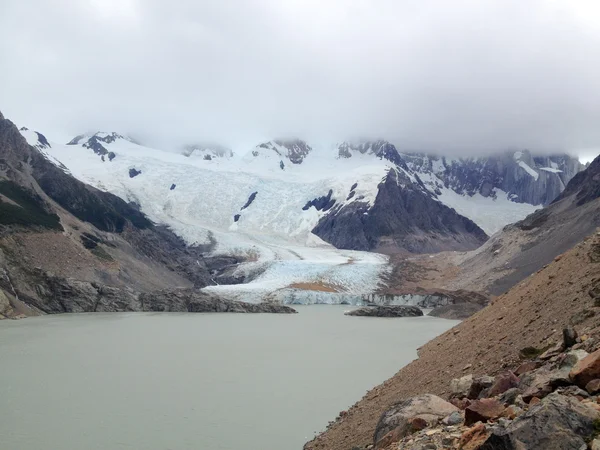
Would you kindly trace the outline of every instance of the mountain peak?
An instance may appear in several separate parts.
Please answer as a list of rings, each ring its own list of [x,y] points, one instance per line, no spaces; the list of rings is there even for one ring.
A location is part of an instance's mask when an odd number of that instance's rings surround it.
[[[259,144],[252,152],[253,157],[257,157],[262,154],[266,156],[272,155],[274,153],[280,157],[288,159],[293,164],[301,164],[308,155],[313,150],[311,146],[307,144],[304,140],[298,139],[277,139]],[[263,149],[267,151],[263,154]]]
[[[354,152],[358,152],[362,154],[371,154],[381,159],[385,159],[401,167],[405,168],[405,164],[395,146],[386,140],[378,139],[379,140],[368,141],[364,141],[356,143],[346,141],[338,146],[338,158],[351,158]]]

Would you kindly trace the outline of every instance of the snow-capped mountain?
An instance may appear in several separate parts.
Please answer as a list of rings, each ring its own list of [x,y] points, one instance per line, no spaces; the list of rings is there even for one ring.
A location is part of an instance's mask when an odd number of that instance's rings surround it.
[[[496,197],[500,191],[507,194],[511,201],[536,205],[547,205],[562,192],[567,184],[576,174],[585,168],[576,158],[564,155],[533,156],[528,150],[513,152],[509,152],[484,158],[464,158],[456,159],[413,153],[404,154],[403,158],[411,169],[420,174],[421,178],[433,192],[449,186],[455,193],[472,197],[477,194],[486,197]]]
[[[233,151],[229,148],[218,144],[202,143],[197,143],[193,144],[190,144],[183,146],[181,153],[186,156],[193,158],[201,158],[205,160],[211,160],[214,158],[231,158],[233,155]]]
[[[383,140],[327,146],[310,144],[299,139],[265,141],[248,150],[239,149],[223,157],[194,157],[194,150],[188,154],[143,147],[116,133],[98,133],[77,138],[66,145],[52,143],[42,152],[48,159],[81,180],[136,204],[153,221],[166,224],[190,244],[215,242],[215,254],[240,255],[249,261],[240,268],[249,284],[209,288],[243,299],[264,298],[265,292],[281,294],[297,283],[309,283],[330,292],[367,293],[375,290],[388,269],[386,256],[356,250],[367,250],[391,253],[401,250],[423,252],[474,249],[505,225],[521,219],[536,209],[537,199],[542,203],[564,184],[578,167],[570,157],[552,157],[530,161],[527,153],[476,159],[452,159],[413,153],[403,154],[392,144]],[[31,145],[40,145],[38,134],[23,131]],[[526,202],[532,192],[534,200]]]

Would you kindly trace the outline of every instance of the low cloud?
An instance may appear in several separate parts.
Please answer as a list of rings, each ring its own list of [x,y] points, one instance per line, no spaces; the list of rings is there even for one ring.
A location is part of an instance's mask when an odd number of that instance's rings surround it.
[[[531,0],[449,1],[337,0],[226,0],[221,2],[184,0],[95,0],[88,2],[52,0],[4,0],[0,6],[0,110],[14,121],[61,137],[92,129],[116,130],[133,134],[153,143],[164,145],[196,141],[213,141],[236,147],[251,145],[263,139],[280,136],[297,136],[318,142],[363,136],[387,138],[402,148],[469,154],[509,148],[595,152],[600,146],[600,6],[594,1]]]

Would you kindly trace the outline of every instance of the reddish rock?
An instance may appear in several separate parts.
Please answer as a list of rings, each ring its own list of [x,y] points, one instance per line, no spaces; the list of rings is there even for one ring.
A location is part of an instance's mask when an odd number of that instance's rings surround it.
[[[488,439],[489,433],[483,423],[479,423],[474,426],[463,433],[460,440],[460,448],[463,450],[476,450]]]
[[[465,425],[469,426],[479,421],[486,422],[491,419],[497,418],[501,416],[505,409],[502,403],[501,403],[495,399],[489,398],[473,401],[465,410]]]
[[[375,445],[374,448],[375,450],[384,449],[394,443],[399,441],[402,437],[402,431],[401,427],[398,427],[384,435]]]
[[[486,394],[490,397],[494,397],[499,395],[505,392],[510,389],[519,386],[519,378],[509,371],[497,375],[494,381],[494,383]]]
[[[523,410],[515,405],[510,405],[512,406],[509,406],[503,411],[502,416],[511,420],[515,419],[517,417],[522,414]]]
[[[410,418],[409,423],[412,432],[422,430],[428,427],[428,423],[424,418],[420,417],[415,417],[411,419]]]
[[[516,376],[519,376],[532,371],[538,368],[540,364],[534,361],[529,361],[520,365],[514,372]]]
[[[532,406],[537,404],[541,402],[540,398],[536,397],[532,397],[529,402],[529,406]]]
[[[597,350],[580,361],[574,366],[568,376],[579,386],[583,388],[590,382],[595,379],[600,378],[600,350]]]
[[[462,399],[454,398],[449,401],[452,405],[453,405],[462,410],[463,410],[471,404],[471,400],[464,398]]]
[[[585,389],[589,394],[596,394],[600,392],[600,379],[595,379],[590,381],[590,382],[586,384]]]

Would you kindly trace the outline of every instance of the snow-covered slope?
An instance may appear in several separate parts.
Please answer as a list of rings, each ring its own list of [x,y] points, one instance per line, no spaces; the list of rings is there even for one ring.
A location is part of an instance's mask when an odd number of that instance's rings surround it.
[[[214,286],[210,288],[228,296],[254,301],[267,298],[292,287],[322,291],[364,294],[375,291],[387,269],[387,257],[374,253],[336,249],[311,233],[323,219],[353,208],[368,216],[392,168],[398,189],[411,189],[421,201],[442,203],[473,221],[491,235],[507,224],[521,219],[534,210],[534,205],[513,202],[510,194],[493,186],[487,193],[461,191],[448,182],[448,164],[435,156],[417,164],[415,158],[399,154],[393,145],[385,141],[325,146],[310,145],[300,140],[276,140],[264,142],[249,150],[237,149],[223,153],[204,146],[189,147],[191,152],[165,151],[142,146],[118,133],[101,133],[79,136],[66,145],[41,141],[38,133],[23,129],[22,134],[51,161],[81,180],[139,205],[142,211],[155,222],[167,224],[190,244],[215,243],[215,254],[243,255],[248,261],[236,269],[252,281],[243,285]],[[549,169],[561,170],[547,162]],[[547,175],[557,175],[549,170]]]

